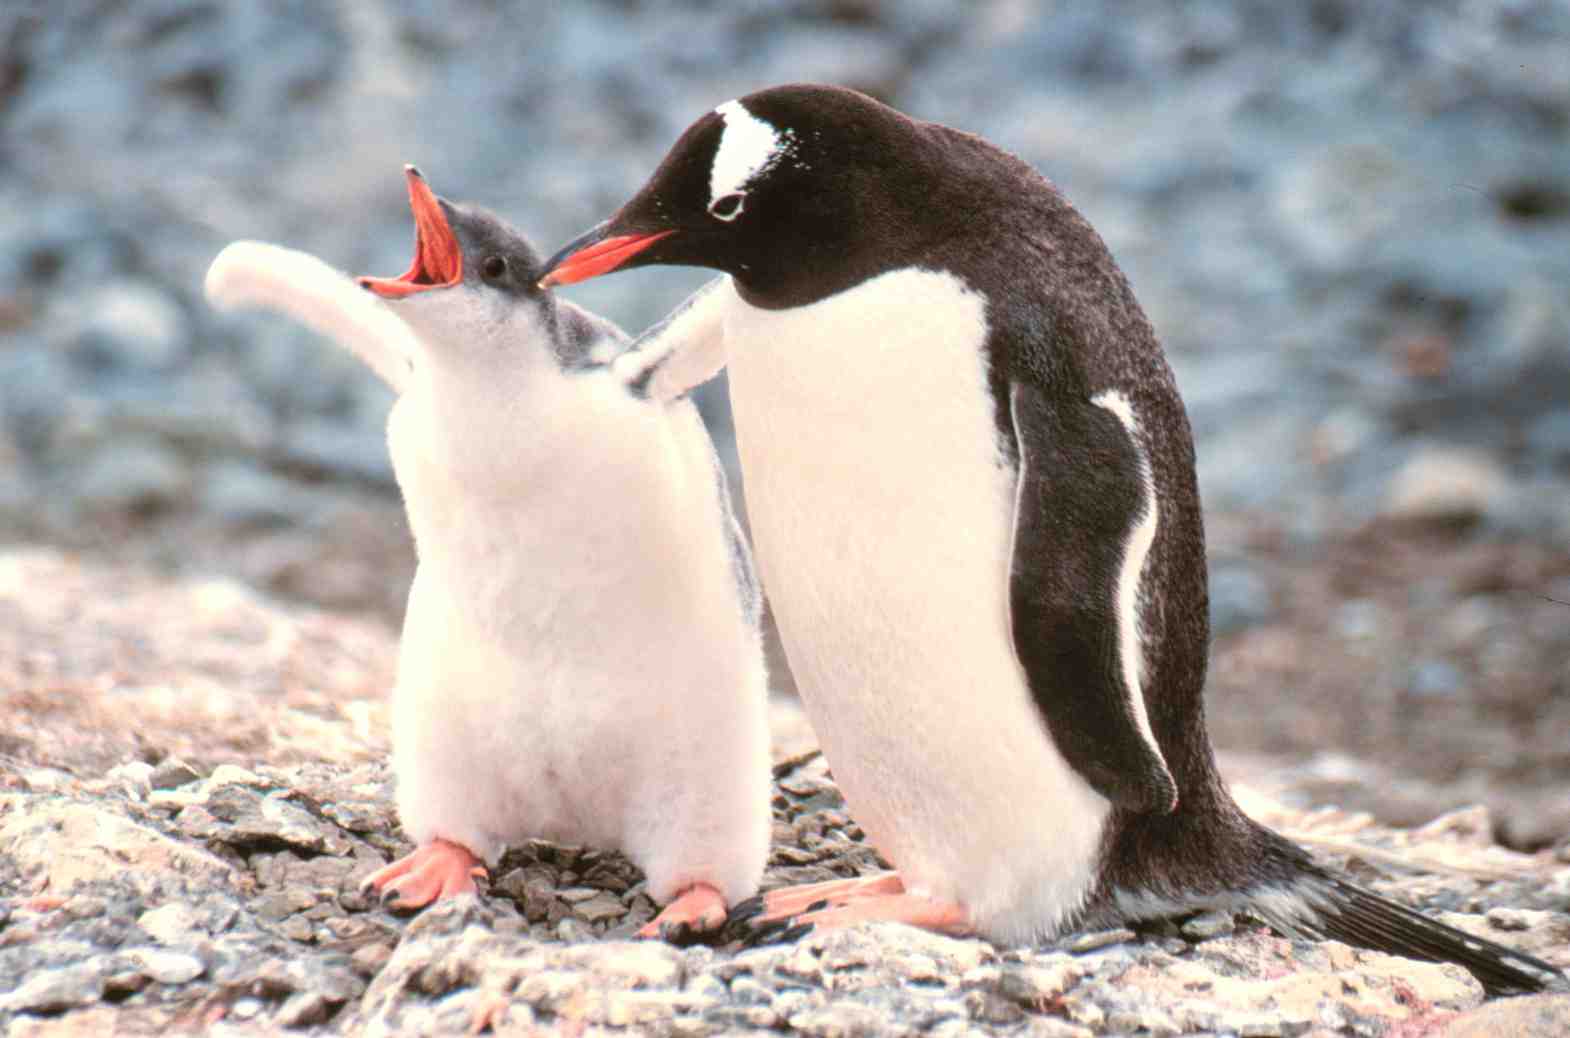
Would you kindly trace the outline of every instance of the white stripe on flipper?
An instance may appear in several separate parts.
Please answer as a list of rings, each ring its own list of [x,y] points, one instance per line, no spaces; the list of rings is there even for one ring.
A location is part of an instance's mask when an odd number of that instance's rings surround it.
[[[786,136],[770,123],[753,115],[738,100],[732,100],[714,109],[724,121],[724,128],[713,162],[710,179],[710,205],[727,195],[740,191],[774,164],[786,150]]]
[[[1092,398],[1092,403],[1114,414],[1127,432],[1138,460],[1143,505],[1143,513],[1131,531],[1125,545],[1117,592],[1120,655],[1137,728],[1155,756],[1166,767],[1166,762],[1150,726],[1142,686],[1144,662],[1144,645],[1139,613],[1140,586],[1143,569],[1154,540],[1159,520],[1159,510],[1149,463],[1140,444],[1137,419],[1128,398],[1118,390],[1107,390]]]

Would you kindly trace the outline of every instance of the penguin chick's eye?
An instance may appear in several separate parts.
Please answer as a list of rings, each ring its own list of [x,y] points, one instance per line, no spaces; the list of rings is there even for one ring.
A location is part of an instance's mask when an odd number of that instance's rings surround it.
[[[716,218],[728,222],[737,218],[744,211],[746,192],[732,192],[714,200],[708,207],[708,212]]]
[[[508,267],[506,259],[499,255],[493,255],[484,259],[481,264],[480,271],[483,278],[488,281],[497,281],[506,275]]]

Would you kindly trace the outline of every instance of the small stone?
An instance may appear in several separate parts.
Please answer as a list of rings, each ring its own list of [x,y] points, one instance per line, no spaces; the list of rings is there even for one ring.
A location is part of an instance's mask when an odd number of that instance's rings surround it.
[[[368,833],[380,830],[386,824],[386,812],[376,805],[367,802],[351,801],[345,802],[339,801],[324,804],[322,810],[324,815],[345,830],[356,833]]]
[[[1233,933],[1235,929],[1235,920],[1231,912],[1217,911],[1209,911],[1194,916],[1183,922],[1181,932],[1184,936],[1196,941],[1205,940]]]
[[[1031,1007],[1037,1007],[1062,995],[1080,979],[1082,972],[1077,964],[1070,960],[1056,962],[1046,966],[1012,966],[1003,970],[998,981],[999,993],[1017,1003]]]
[[[602,1004],[603,1022],[614,1027],[646,1027],[674,1019],[679,1009],[689,1008],[689,999],[682,992],[656,991],[611,991],[604,994]]]
[[[1024,1013],[1018,1004],[1008,999],[984,990],[972,990],[965,993],[964,1000],[967,1013],[971,1019],[997,1026],[1009,1026],[1017,1023],[1024,1018]]]
[[[683,989],[696,1000],[712,1005],[723,1003],[733,998],[731,992],[721,980],[712,974],[704,973],[692,978]]]
[[[177,757],[168,757],[154,767],[149,777],[150,786],[154,790],[172,790],[199,780],[202,775],[193,767]]]
[[[517,988],[517,997],[538,1009],[553,1013],[578,996],[585,988],[587,977],[579,971],[543,970],[526,976]]]
[[[29,977],[13,991],[0,995],[0,1012],[57,1013],[98,1002],[104,992],[104,981],[99,961],[95,959],[62,967],[40,970]]]
[[[151,791],[150,778],[153,772],[153,766],[144,761],[133,761],[116,766],[108,772],[107,779],[123,784],[139,796],[144,796]]]
[[[1274,598],[1268,581],[1253,569],[1237,563],[1212,566],[1209,585],[1211,628],[1213,635],[1222,636],[1238,632],[1268,621],[1276,614]]]
[[[85,316],[80,332],[79,350],[102,366],[163,371],[182,359],[188,348],[189,333],[184,312],[169,294],[150,282],[124,278],[92,287],[87,298],[79,300],[75,311]]]
[[[183,502],[189,491],[192,477],[189,465],[171,448],[158,441],[125,439],[107,442],[95,449],[75,474],[74,490],[82,506],[90,510],[129,511],[165,508]]]
[[[154,789],[147,798],[149,806],[160,809],[177,811],[189,806],[199,806],[207,802],[207,793],[200,788],[196,789],[177,788],[168,790]]]
[[[393,950],[389,944],[378,942],[365,945],[357,949],[351,957],[351,967],[360,975],[369,978],[379,973],[391,957]]]
[[[556,925],[555,931],[557,939],[565,943],[579,943],[591,940],[593,935],[581,920],[569,916],[561,919]]]
[[[251,902],[251,908],[260,918],[271,921],[283,920],[297,911],[286,892],[274,892],[262,896]]]
[[[113,973],[104,978],[103,997],[110,1000],[122,999],[144,989],[151,979],[140,969],[133,968]]]
[[[861,1038],[861,1036],[882,1034],[885,1025],[882,1014],[873,1008],[850,1002],[837,1002],[824,1008],[799,1012],[789,1016],[787,1022],[793,1031],[811,1038]]]
[[[1465,676],[1457,666],[1445,659],[1427,658],[1416,661],[1409,672],[1407,687],[1412,695],[1422,698],[1455,698],[1465,689],[1466,681]]]
[[[1549,917],[1550,913],[1497,907],[1487,911],[1485,917],[1493,929],[1509,932],[1523,932],[1532,929],[1534,921]]]
[[[1022,1034],[1030,1038],[1094,1038],[1094,1031],[1054,1017],[1034,1016],[1027,1019],[1025,1029]]]
[[[108,900],[102,897],[87,895],[78,895],[70,898],[60,906],[60,910],[63,914],[72,919],[86,919],[104,916],[108,908]]]
[[[1382,512],[1386,518],[1409,521],[1467,521],[1479,519],[1504,507],[1513,490],[1510,478],[1498,463],[1488,454],[1468,448],[1450,447],[1429,447],[1415,454],[1393,477],[1386,492]]]
[[[278,925],[278,933],[290,940],[302,943],[308,943],[313,941],[315,937],[315,929],[310,921],[300,916],[292,916]]]
[[[743,975],[735,977],[729,985],[730,997],[737,1003],[744,1005],[767,1005],[773,1002],[774,995],[772,991],[752,977]]]
[[[181,945],[208,936],[196,911],[186,904],[179,902],[171,902],[157,908],[146,911],[138,917],[137,925],[158,943],[167,946]]]
[[[227,1015],[240,1020],[248,1020],[257,1016],[265,1007],[265,1003],[256,998],[246,997],[235,1001],[231,1007]]]
[[[1157,1036],[1175,1036],[1183,1031],[1166,1011],[1151,1007],[1145,1007],[1138,1009],[1121,1009],[1113,1011],[1106,1016],[1107,1027],[1112,1033],[1125,1034],[1139,1033]]]
[[[1074,954],[1082,954],[1114,945],[1131,941],[1136,938],[1135,932],[1127,929],[1115,929],[1105,931],[1076,935],[1064,946],[1064,950]]]
[[[175,823],[182,833],[195,839],[208,839],[222,831],[222,825],[212,813],[202,806],[191,804],[180,809],[175,818]]]
[[[605,892],[597,892],[594,896],[575,905],[574,910],[577,915],[592,924],[619,918],[627,913],[627,906],[613,895]]]
[[[1543,1036],[1570,1034],[1570,994],[1537,994],[1493,1001],[1462,1013],[1451,1020],[1438,1034],[1440,1038],[1537,1038]]]
[[[169,985],[183,984],[199,977],[206,972],[206,964],[195,955],[176,951],[147,947],[133,949],[124,953],[146,977],[159,983]]]
[[[267,786],[266,781],[253,772],[234,764],[220,764],[211,774],[205,784],[210,791],[227,785],[258,786]]]
[[[324,1022],[329,1015],[330,1005],[324,995],[315,991],[301,991],[289,997],[274,1017],[274,1022],[278,1025],[287,1028],[307,1027]]]

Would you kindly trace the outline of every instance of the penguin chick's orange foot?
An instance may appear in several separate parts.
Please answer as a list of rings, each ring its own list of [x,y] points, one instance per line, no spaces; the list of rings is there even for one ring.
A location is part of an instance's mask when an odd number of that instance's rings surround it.
[[[372,873],[362,884],[362,889],[374,890],[389,907],[405,910],[422,908],[434,901],[463,894],[478,894],[475,880],[486,876],[485,866],[466,847],[438,837],[406,856]]]
[[[727,921],[727,907],[724,897],[717,888],[706,883],[697,883],[684,890],[653,919],[637,932],[639,937],[679,941],[691,935],[711,932],[719,929]]]

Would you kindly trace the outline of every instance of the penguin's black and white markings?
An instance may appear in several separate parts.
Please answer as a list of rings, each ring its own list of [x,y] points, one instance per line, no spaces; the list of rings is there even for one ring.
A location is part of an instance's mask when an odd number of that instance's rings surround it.
[[[207,288],[216,302],[269,305],[293,314],[354,350],[400,393],[389,421],[389,445],[420,558],[406,613],[392,713],[399,816],[416,851],[369,876],[368,885],[401,908],[469,892],[506,845],[532,837],[623,849],[646,873],[652,899],[668,903],[643,934],[714,930],[725,921],[727,907],[757,891],[769,834],[766,684],[758,627],[760,597],[717,458],[693,403],[674,391],[654,400],[635,368],[612,364],[628,343],[618,328],[539,289],[540,257],[517,231],[480,209],[439,200],[412,166],[406,176],[417,230],[414,261],[400,278],[360,278],[361,288],[311,256],[257,243],[236,243],[214,261]]]
[[[912,119],[850,90],[803,85],[773,88],[721,105],[688,128],[643,188],[610,219],[568,245],[545,265],[547,286],[652,263],[708,266],[726,275],[623,361],[664,393],[726,364],[756,552],[802,697],[851,810],[898,875],[770,894],[742,914],[834,924],[879,917],[1027,942],[1083,926],[1216,906],[1251,907],[1287,932],[1328,936],[1397,953],[1464,963],[1493,991],[1536,989],[1560,977],[1549,965],[1468,936],[1352,886],[1237,809],[1216,772],[1201,705],[1209,638],[1205,554],[1191,434],[1182,402],[1153,330],[1100,237],[1056,189],[1024,163],[971,135]]]

